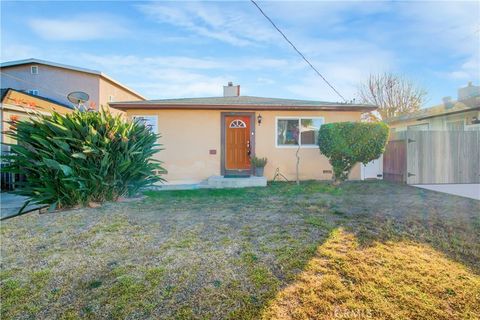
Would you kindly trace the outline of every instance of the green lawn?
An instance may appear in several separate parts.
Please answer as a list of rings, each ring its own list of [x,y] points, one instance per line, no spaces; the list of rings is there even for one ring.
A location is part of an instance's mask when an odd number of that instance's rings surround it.
[[[82,209],[38,215],[31,214],[4,221],[1,226],[1,319],[102,319],[106,318],[155,319],[369,319],[480,319],[480,202],[473,200],[385,182],[348,182],[337,188],[322,182],[304,182],[299,186],[287,183],[270,184],[267,188],[162,192],[146,192],[145,200],[125,203],[111,203],[95,209]]]

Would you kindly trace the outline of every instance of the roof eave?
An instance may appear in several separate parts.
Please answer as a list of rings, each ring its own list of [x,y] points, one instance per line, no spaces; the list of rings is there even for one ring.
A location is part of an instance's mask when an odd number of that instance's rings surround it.
[[[429,119],[437,117],[446,116],[463,113],[478,110],[480,110],[480,106],[478,107],[476,107],[459,110],[455,111],[449,112],[433,115],[423,117],[415,119],[417,120],[417,121]]]
[[[100,76],[109,81],[123,88],[133,94],[139,98],[143,100],[147,100],[147,98],[130,88],[123,84],[113,79],[105,74],[101,72],[100,71]]]
[[[118,109],[138,109],[161,110],[236,110],[259,110],[263,111],[272,110],[289,110],[310,111],[314,110],[329,111],[362,111],[366,112],[376,110],[377,106],[361,105],[350,105],[347,107],[344,105],[335,105],[313,106],[306,105],[302,106],[274,105],[234,105],[232,104],[216,105],[180,104],[162,105],[134,103],[129,104],[127,103],[109,103],[110,107]]]

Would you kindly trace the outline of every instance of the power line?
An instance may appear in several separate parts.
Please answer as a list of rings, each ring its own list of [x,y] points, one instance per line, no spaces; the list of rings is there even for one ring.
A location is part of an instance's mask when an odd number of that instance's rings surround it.
[[[347,101],[338,91],[312,64],[296,47],[288,38],[267,15],[259,6],[254,0],[250,0],[258,9],[261,13],[273,26],[283,37],[292,47],[303,59],[324,81],[336,94],[342,98],[344,102],[348,102]]]

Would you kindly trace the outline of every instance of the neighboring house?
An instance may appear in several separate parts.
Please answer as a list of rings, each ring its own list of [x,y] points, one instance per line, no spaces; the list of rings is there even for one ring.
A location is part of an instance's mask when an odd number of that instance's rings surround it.
[[[163,146],[164,150],[158,153],[158,159],[163,161],[168,173],[165,178],[171,183],[192,183],[199,182],[213,176],[245,176],[251,175],[250,156],[267,157],[268,163],[265,169],[265,175],[270,180],[274,178],[277,170],[289,179],[295,180],[298,144],[300,144],[300,180],[313,179],[326,180],[332,178],[332,169],[327,158],[321,155],[317,143],[318,129],[325,123],[348,121],[360,121],[362,113],[374,110],[374,106],[358,104],[347,104],[313,101],[240,96],[240,87],[230,84],[224,87],[224,97],[172,99],[110,103],[111,107],[125,111],[130,119],[140,118],[150,125],[153,131],[162,135],[159,141]],[[360,179],[360,166],[356,165],[350,176],[351,179]]]
[[[1,146],[1,154],[3,155],[10,150],[10,147],[3,143],[12,144],[17,142],[4,133],[12,128],[13,121],[22,120],[27,120],[31,117],[40,114],[49,115],[54,111],[64,115],[73,111],[73,107],[51,99],[9,88],[7,89],[1,89],[0,120],[0,128],[1,134],[0,138]],[[1,175],[1,185],[2,189],[9,189],[13,187],[13,183],[16,175],[2,172]]]
[[[72,105],[67,98],[68,94],[75,91],[81,91],[85,92],[90,96],[90,100],[84,105],[87,107],[92,107],[97,110],[99,106],[107,106],[109,102],[120,101],[129,101],[146,100],[143,96],[99,71],[81,68],[32,58],[30,59],[6,62],[0,64],[0,76],[1,88],[11,88],[27,92],[34,95],[38,95],[52,99],[68,105]]]
[[[385,121],[390,127],[393,132],[399,132],[409,130],[467,131],[470,130],[480,130],[480,86],[474,86],[470,81],[468,86],[458,89],[458,101],[452,101],[450,97],[443,98],[443,104],[419,110],[418,112],[398,116]]]
[[[9,129],[4,126],[9,126],[8,122],[14,120],[25,120],[37,113],[49,115],[53,111],[63,114],[69,113],[73,111],[73,106],[66,104],[44,97],[9,88],[7,89],[1,89],[0,126],[2,134],[1,139],[1,143],[12,143],[11,139],[7,137],[2,133]]]

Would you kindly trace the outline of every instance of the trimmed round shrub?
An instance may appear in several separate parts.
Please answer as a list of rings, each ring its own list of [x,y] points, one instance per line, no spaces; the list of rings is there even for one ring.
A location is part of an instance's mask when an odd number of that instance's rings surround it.
[[[19,185],[16,192],[30,197],[37,203],[50,204],[52,209],[70,207],[78,205],[86,205],[91,202],[116,201],[119,197],[134,195],[141,188],[154,182],[164,180],[158,175],[165,172],[160,162],[151,157],[160,150],[157,140],[160,136],[151,132],[143,123],[136,121],[126,121],[120,115],[114,116],[109,111],[91,112],[76,111],[66,115],[55,113],[49,116],[37,114],[27,121],[16,121],[7,134],[20,143],[10,145],[11,151],[9,156],[4,157],[9,164],[6,171],[25,174],[27,180]]]
[[[328,158],[333,168],[335,182],[338,183],[347,179],[350,172],[354,165],[359,162],[365,164],[380,157],[383,153],[388,139],[389,129],[387,125],[383,123],[339,122],[341,123],[333,123],[322,125],[319,131],[318,141],[320,152]]]

